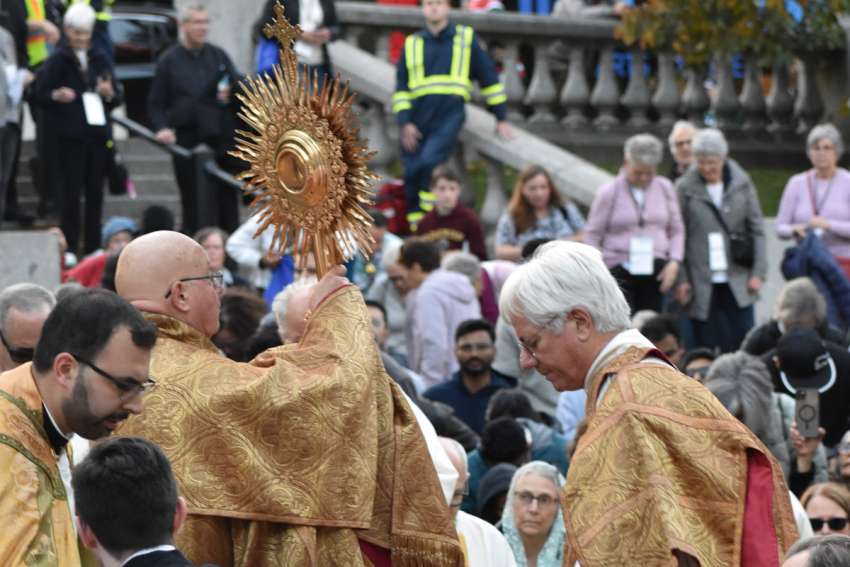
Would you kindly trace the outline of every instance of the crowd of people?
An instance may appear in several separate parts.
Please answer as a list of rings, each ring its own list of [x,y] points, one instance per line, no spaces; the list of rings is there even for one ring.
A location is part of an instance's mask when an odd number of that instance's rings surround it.
[[[454,89],[478,78],[505,140],[504,92],[470,28],[448,26],[448,0],[423,0],[427,29],[403,45],[395,100],[404,149],[407,230],[392,231],[385,210],[370,209],[375,250],[320,278],[313,258],[270,250],[274,228],[259,233],[258,216],[239,224],[237,196],[222,189],[214,199],[216,226],[200,226],[191,175],[174,162],[183,211],[180,233],[169,210],[154,205],[139,219],[113,217],[100,222],[109,107],[121,101],[109,60],[95,46],[97,8],[75,3],[64,14],[62,46],[45,59],[32,88],[46,122],[62,125],[43,145],[74,146],[59,162],[62,191],[60,242],[64,282],[56,291],[21,283],[0,291],[0,518],[16,518],[0,535],[0,563],[80,565],[94,557],[103,565],[243,565],[300,564],[524,566],[655,564],[831,565],[822,558],[850,558],[850,172],[840,167],[843,138],[830,123],[813,127],[804,147],[813,167],[791,178],[782,196],[775,232],[796,244],[781,260],[786,279],[769,321],[755,324],[754,307],[768,270],[765,227],[756,187],[719,130],[678,122],[667,139],[673,168],[660,175],[666,145],[652,134],[633,135],[624,144],[622,169],[586,210],[565,198],[542,163],[520,170],[508,204],[491,235],[462,199],[464,177],[444,164],[463,121],[463,94],[432,91],[428,80],[444,66]],[[151,115],[159,142],[188,146],[207,141],[223,157],[228,130],[218,119],[239,77],[225,52],[207,43],[208,13],[192,4],[181,13],[182,43],[161,59],[151,94]],[[310,72],[328,72],[327,42],[339,33],[332,1],[287,4],[287,15],[305,29],[298,60]],[[455,47],[468,46],[467,77],[454,72]],[[106,120],[96,125],[82,94],[99,98]],[[801,423],[800,401],[813,397],[817,418]],[[100,183],[87,199],[81,248],[79,195]],[[47,41],[60,33],[39,23]]]

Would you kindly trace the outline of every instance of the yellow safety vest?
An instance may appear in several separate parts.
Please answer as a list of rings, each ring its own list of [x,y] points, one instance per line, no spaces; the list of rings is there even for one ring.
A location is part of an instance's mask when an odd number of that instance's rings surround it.
[[[30,31],[26,40],[28,60],[30,66],[36,66],[46,60],[49,54],[48,51],[46,37],[42,32],[34,32]],[[27,22],[37,21],[36,22],[45,20],[44,0],[26,0]]]
[[[461,96],[466,102],[471,99],[472,83],[469,77],[473,35],[473,30],[470,26],[456,25],[454,37],[450,74],[442,74],[426,75],[424,60],[425,39],[420,34],[412,34],[405,39],[405,62],[408,73],[408,90],[396,92],[393,96],[393,111],[397,113],[411,108],[411,101],[422,96],[433,94]]]

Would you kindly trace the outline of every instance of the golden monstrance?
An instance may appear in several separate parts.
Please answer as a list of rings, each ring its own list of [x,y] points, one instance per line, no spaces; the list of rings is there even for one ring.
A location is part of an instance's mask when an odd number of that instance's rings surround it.
[[[273,67],[273,75],[264,75],[244,80],[242,94],[237,95],[243,104],[239,116],[253,131],[237,131],[236,148],[231,154],[249,163],[251,167],[238,176],[245,183],[243,190],[254,197],[251,205],[260,216],[260,226],[254,238],[271,226],[275,230],[271,250],[283,255],[290,245],[304,267],[309,253],[314,254],[319,277],[332,267],[353,258],[358,251],[369,257],[374,243],[368,230],[371,220],[364,207],[371,203],[370,182],[377,177],[368,170],[366,163],[374,154],[359,137],[359,129],[350,125],[355,122],[351,109],[356,95],[338,77],[326,77],[320,90],[316,74],[299,73],[293,45],[303,32],[285,19],[283,6],[277,3],[273,23],[265,25],[264,34],[280,42],[280,64]]]

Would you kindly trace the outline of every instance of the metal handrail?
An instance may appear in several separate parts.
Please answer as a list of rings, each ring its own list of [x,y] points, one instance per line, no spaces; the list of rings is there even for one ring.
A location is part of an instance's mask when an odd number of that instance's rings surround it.
[[[113,115],[114,122],[127,129],[133,136],[137,136],[166,152],[180,159],[192,162],[196,197],[197,214],[200,227],[215,223],[215,219],[210,218],[208,184],[212,180],[222,183],[240,192],[243,188],[243,184],[233,177],[231,173],[221,168],[216,162],[213,150],[205,144],[200,144],[191,149],[186,148],[177,144],[166,144],[157,139],[155,133],[145,126],[124,116]]]

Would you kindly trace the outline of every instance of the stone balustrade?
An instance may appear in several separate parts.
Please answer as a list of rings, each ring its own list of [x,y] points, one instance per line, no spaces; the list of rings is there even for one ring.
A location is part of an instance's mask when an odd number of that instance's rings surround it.
[[[553,17],[504,13],[474,13],[454,11],[451,21],[471,25],[492,50],[500,54],[511,122],[528,125],[536,134],[567,148],[592,140],[607,140],[610,147],[619,147],[626,135],[640,131],[652,131],[664,137],[675,120],[684,117],[702,125],[707,119],[726,131],[733,145],[746,144],[746,150],[775,152],[784,146],[800,155],[800,136],[825,116],[825,106],[819,89],[814,58],[765,67],[752,58],[717,57],[710,72],[713,93],[706,92],[707,72],[686,68],[670,53],[647,53],[637,49],[627,50],[615,37],[616,21],[604,19],[564,21]],[[390,33],[395,29],[407,33],[425,26],[420,8],[378,5],[372,3],[344,1],[335,4],[348,41],[384,59],[388,58]],[[522,53],[532,76],[523,76]],[[740,77],[733,76],[733,64],[743,71]],[[836,119],[828,111],[825,118]]]

